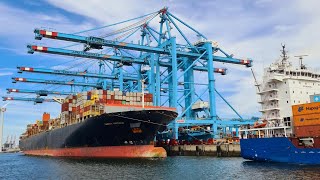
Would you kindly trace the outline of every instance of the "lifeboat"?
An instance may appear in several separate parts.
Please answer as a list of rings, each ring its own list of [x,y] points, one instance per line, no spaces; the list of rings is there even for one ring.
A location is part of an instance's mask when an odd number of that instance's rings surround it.
[[[253,127],[256,128],[264,128],[267,124],[267,120],[263,120],[262,123],[255,122]]]

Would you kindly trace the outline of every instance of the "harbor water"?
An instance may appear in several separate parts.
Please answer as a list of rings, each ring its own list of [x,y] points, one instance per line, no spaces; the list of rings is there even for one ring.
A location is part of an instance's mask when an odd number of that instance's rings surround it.
[[[0,179],[91,179],[185,179],[256,179],[314,179],[320,177],[320,166],[315,166],[297,165],[276,163],[256,162],[247,161],[239,157],[228,157],[216,158],[218,157],[182,156],[170,157],[163,159],[72,159],[68,159],[41,157],[26,156],[20,153],[6,154],[0,154]]]

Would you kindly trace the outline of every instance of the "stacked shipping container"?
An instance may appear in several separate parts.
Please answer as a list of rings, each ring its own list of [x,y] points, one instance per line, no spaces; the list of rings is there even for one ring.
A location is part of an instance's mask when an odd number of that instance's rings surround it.
[[[292,106],[293,117],[294,133],[296,137],[315,137],[320,136],[320,102],[313,102],[315,103],[310,103]]]
[[[141,107],[143,103],[142,97],[144,100],[144,107],[153,106],[153,95],[149,93],[145,93],[143,98],[143,94],[138,92],[124,92],[120,91],[98,90],[93,90],[79,93],[76,95],[70,95],[65,98],[61,106],[61,113],[59,118],[54,119],[50,119],[50,114],[46,113],[43,116],[42,124],[40,126],[39,123],[28,125],[27,130],[28,136],[39,133],[39,132],[52,129],[66,126],[72,124],[80,122],[87,118],[95,116],[100,115],[104,112],[104,106],[128,106]]]

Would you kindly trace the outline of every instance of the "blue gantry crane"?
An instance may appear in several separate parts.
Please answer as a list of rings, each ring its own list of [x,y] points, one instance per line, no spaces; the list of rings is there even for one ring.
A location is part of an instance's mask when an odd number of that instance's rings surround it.
[[[168,106],[177,108],[179,115],[170,125],[174,133],[174,138],[178,139],[178,128],[182,126],[203,125],[210,125],[210,132],[215,138],[219,138],[219,130],[227,127],[236,128],[244,124],[252,124],[252,120],[244,120],[216,89],[215,84],[215,72],[226,76],[227,68],[217,68],[215,63],[236,64],[251,68],[253,60],[235,58],[220,48],[217,42],[209,40],[201,33],[168,11],[167,6],[159,11],[106,26],[99,27],[71,34],[67,33],[50,31],[45,29],[34,29],[35,39],[40,40],[44,38],[69,42],[73,43],[61,48],[42,46],[34,44],[27,46],[29,54],[36,52],[61,55],[96,60],[99,64],[99,74],[82,71],[54,70],[32,67],[17,67],[20,73],[25,72],[99,79],[93,83],[83,82],[22,78],[13,78],[14,82],[25,82],[79,86],[113,90],[117,88],[121,91],[129,91],[142,92],[142,82],[146,83],[143,89],[153,94],[153,101],[156,106]],[[238,116],[238,120],[219,119],[216,110],[216,94],[222,98]],[[79,35],[86,33],[90,33],[106,29],[107,34],[101,35]],[[101,66],[108,66],[108,72],[102,72]],[[70,48],[82,45],[82,50]],[[188,37],[183,30],[188,29]],[[123,25],[124,27],[116,29],[118,25]],[[198,117],[202,112],[202,118]],[[200,77],[199,72],[202,72]]]

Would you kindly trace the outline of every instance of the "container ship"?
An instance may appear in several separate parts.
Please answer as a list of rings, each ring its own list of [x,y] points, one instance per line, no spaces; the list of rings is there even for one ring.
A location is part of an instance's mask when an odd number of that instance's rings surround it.
[[[256,122],[254,126],[249,126],[244,127],[240,130],[241,134],[241,138],[240,142],[241,148],[241,154],[243,158],[251,160],[289,163],[298,164],[320,164],[320,74],[306,67],[302,61],[302,56],[299,56],[300,62],[300,66],[296,68],[288,60],[286,49],[283,45],[281,58],[264,70],[263,82],[260,84],[256,82],[257,90],[257,94],[260,96],[258,100],[262,107],[262,116],[259,122]]]
[[[91,90],[66,97],[62,102],[60,118],[50,118],[50,113],[44,113],[41,121],[39,120],[34,124],[29,124],[26,131],[20,138],[19,147],[24,154],[42,156],[67,157],[102,158],[141,158],[166,157],[166,151],[161,147],[155,147],[154,142],[155,134],[159,131],[165,130],[168,123],[177,117],[176,109],[167,107],[161,107],[153,106],[152,99],[152,94],[147,93],[127,92],[103,90]]]

